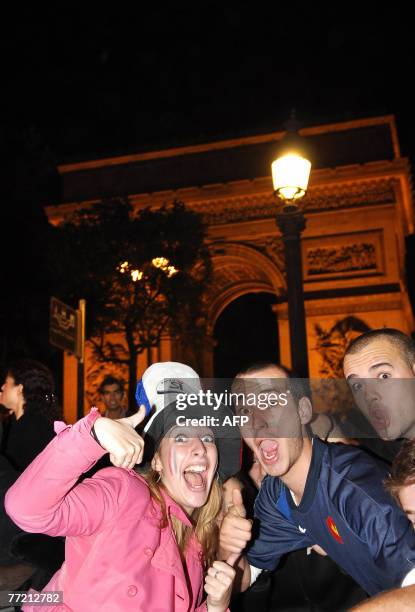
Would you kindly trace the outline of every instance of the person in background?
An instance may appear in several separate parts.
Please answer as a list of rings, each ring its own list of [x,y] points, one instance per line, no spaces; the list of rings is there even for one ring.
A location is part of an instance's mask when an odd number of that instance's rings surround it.
[[[60,411],[55,393],[55,387],[53,377],[49,369],[43,364],[35,360],[23,359],[10,365],[1,389],[0,401],[8,411],[10,416],[4,423],[4,430],[1,448],[1,453],[6,456],[16,470],[23,471],[54,436],[53,422],[60,417]]]
[[[42,588],[60,565],[64,557],[64,542],[62,538],[52,538],[48,536],[25,533],[6,516],[4,505],[4,498],[7,490],[25,469],[55,436],[53,425],[54,421],[60,418],[61,412],[56,398],[54,381],[51,371],[43,364],[33,359],[22,359],[11,364],[8,368],[1,388],[0,402],[10,415],[3,421],[4,431],[1,443],[0,464],[0,563],[6,572],[6,566],[16,566],[23,563],[33,568],[27,573],[30,583],[38,588]]]
[[[118,419],[123,418],[127,415],[127,410],[123,404],[124,394],[124,383],[122,380],[111,375],[107,375],[102,381],[99,388],[100,397],[104,404],[105,408],[103,416],[113,419]]]
[[[385,483],[386,488],[396,500],[415,527],[415,440],[406,440],[403,444],[392,465],[391,472]]]

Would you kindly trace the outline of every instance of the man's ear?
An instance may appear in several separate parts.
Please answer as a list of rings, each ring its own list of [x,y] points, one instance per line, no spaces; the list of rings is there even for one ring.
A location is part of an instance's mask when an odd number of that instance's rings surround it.
[[[305,425],[311,421],[312,415],[312,406],[311,401],[308,397],[304,396],[299,400],[298,407],[298,412],[300,419],[301,425]]]
[[[412,370],[415,377],[415,361],[412,365]]]
[[[162,464],[158,452],[156,452],[151,461],[151,466],[154,471],[161,472],[162,470]]]

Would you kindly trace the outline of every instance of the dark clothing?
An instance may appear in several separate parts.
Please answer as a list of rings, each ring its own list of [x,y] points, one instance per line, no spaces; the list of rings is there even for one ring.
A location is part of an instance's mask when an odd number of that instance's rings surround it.
[[[334,561],[328,556],[322,556],[312,550],[308,555],[306,549],[291,552],[284,557],[278,569],[271,574],[271,591],[267,610],[274,612],[287,611],[294,612],[344,612],[363,600],[367,598],[367,594],[351,577],[344,573]]]
[[[54,437],[53,423],[40,414],[27,411],[17,421],[14,415],[13,415],[3,423],[4,429],[1,447],[1,452],[10,462],[14,468],[21,472],[25,470],[26,468]]]
[[[0,565],[9,565],[21,563],[33,565],[34,573],[30,581],[30,586],[37,589],[41,589],[64,561],[64,538],[56,538],[41,534],[26,533],[19,528],[4,511],[4,498],[7,490],[17,479],[24,470],[55,436],[53,423],[40,414],[27,411],[17,420],[13,415],[3,422],[4,430],[1,442],[0,467]]]
[[[312,459],[303,497],[299,506],[295,505],[289,491],[278,478],[265,477],[255,504],[255,515],[259,522],[259,534],[248,553],[249,563],[256,567],[273,570],[285,553],[319,544],[338,565],[358,582],[363,589],[371,595],[399,586],[404,578],[415,566],[415,535],[411,524],[381,485],[387,473],[387,466],[382,465],[360,449],[346,445],[326,444],[315,438]]]
[[[9,549],[11,542],[15,536],[22,532],[20,528],[15,524],[5,512],[4,503],[5,495],[8,489],[17,479],[20,473],[16,471],[6,457],[0,454],[0,565],[15,564],[19,561],[11,553]]]
[[[259,612],[345,612],[358,603],[367,598],[367,594],[328,557],[321,556],[312,550],[309,555],[304,548],[284,556],[277,570],[271,572],[263,571],[253,585],[244,593],[234,598],[231,607],[231,612],[251,612],[255,610]]]

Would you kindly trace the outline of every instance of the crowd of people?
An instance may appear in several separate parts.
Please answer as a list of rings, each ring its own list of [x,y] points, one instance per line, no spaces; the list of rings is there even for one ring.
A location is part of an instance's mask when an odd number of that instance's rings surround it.
[[[343,359],[344,375],[356,405],[375,439],[370,439],[366,430],[352,439],[333,412],[330,418],[314,415],[312,388],[279,363],[256,362],[237,374],[232,384],[233,404],[204,402],[204,383],[190,366],[169,362],[151,365],[137,384],[137,412],[127,417],[122,380],[107,375],[98,389],[103,405],[101,412],[95,408],[73,426],[60,421],[52,377],[46,366],[27,360],[9,367],[1,391],[0,402],[10,415],[4,420],[0,460],[0,568],[23,562],[33,570],[19,587],[30,595],[42,592],[63,594],[62,611],[164,610],[214,612],[258,610],[327,611],[358,610],[362,612],[414,610],[415,602],[415,342],[399,330],[384,328],[364,333],[349,344]],[[38,610],[28,598],[23,610]],[[45,611],[56,609],[56,602],[42,606]]]

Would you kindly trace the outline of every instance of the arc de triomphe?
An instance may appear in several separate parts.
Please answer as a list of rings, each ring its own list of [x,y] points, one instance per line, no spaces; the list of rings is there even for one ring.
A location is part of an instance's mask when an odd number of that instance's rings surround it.
[[[301,132],[309,141],[315,154],[309,190],[304,201],[307,224],[302,243],[307,330],[311,376],[332,375],[333,364],[352,335],[365,327],[393,326],[410,333],[415,327],[407,290],[404,265],[405,236],[415,231],[409,163],[401,157],[394,118],[387,116],[305,128]],[[213,264],[213,281],[207,297],[207,335],[203,347],[197,351],[179,346],[167,336],[150,355],[144,353],[139,362],[139,375],[151,360],[183,360],[192,364],[205,376],[213,376],[214,327],[218,317],[233,300],[247,293],[266,292],[278,296],[274,310],[280,345],[280,361],[289,366],[290,360],[283,247],[275,221],[276,205],[272,191],[270,168],[277,142],[285,134],[278,132],[183,147],[67,164],[59,167],[64,185],[64,204],[47,208],[50,220],[57,223],[76,207],[110,197],[128,196],[134,207],[158,206],[177,199],[204,215],[209,227],[208,235]],[[75,358],[65,355],[64,400],[66,418],[70,421],[75,418]],[[89,393],[87,402],[93,401],[97,374],[96,366],[87,350],[86,385]]]

